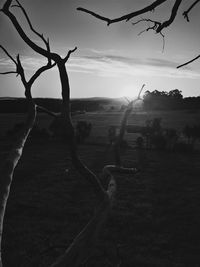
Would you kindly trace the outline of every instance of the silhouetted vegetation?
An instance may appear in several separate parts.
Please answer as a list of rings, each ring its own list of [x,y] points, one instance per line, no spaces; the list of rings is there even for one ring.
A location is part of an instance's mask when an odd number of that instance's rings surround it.
[[[187,125],[184,127],[183,132],[184,135],[187,139],[187,143],[190,145],[194,146],[196,141],[200,139],[200,124],[196,124],[191,126]]]
[[[84,140],[89,137],[92,129],[92,124],[85,121],[78,121],[76,125],[76,137],[77,143],[82,144],[86,141]]]
[[[71,110],[72,112],[79,111],[86,111],[90,112],[94,111],[103,110],[103,106],[109,104],[110,100],[111,99],[101,98],[93,98],[89,99],[72,99],[70,102],[71,106]],[[28,109],[27,103],[25,98],[8,98],[6,99],[0,99],[0,113],[23,113],[27,112],[27,107]],[[62,99],[44,98],[36,98],[35,101],[36,104],[54,112],[60,112],[62,103]],[[41,112],[41,110],[38,111]]]
[[[144,109],[147,110],[170,110],[191,109],[200,109],[200,97],[189,97],[183,98],[181,90],[175,89],[168,92],[155,90],[151,92],[150,91],[146,91],[143,98],[144,102]]]

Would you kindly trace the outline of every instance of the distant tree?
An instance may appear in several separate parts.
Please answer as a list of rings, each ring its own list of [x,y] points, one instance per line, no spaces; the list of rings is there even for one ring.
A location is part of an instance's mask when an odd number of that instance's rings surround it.
[[[165,149],[166,142],[165,138],[163,134],[163,130],[161,126],[161,123],[162,119],[160,118],[155,118],[152,120],[147,120],[146,122],[146,126],[147,127],[143,128],[141,135],[145,138],[146,142],[146,149],[150,149],[153,147],[157,149]]]
[[[144,104],[144,108],[148,110],[151,109],[159,109],[163,110],[168,109],[173,109],[171,110],[177,109],[184,108],[183,103],[183,97],[180,90],[176,89],[168,92],[155,90],[151,92],[150,91],[146,91],[143,97]]]
[[[200,139],[200,124],[195,124],[191,126],[187,125],[183,128],[183,133],[184,135],[187,139],[188,144],[190,144],[193,148],[194,146],[196,142],[196,141]]]
[[[171,97],[175,99],[182,99],[183,98],[182,91],[178,90],[179,89],[176,89],[169,91],[168,95],[170,96],[168,97]]]

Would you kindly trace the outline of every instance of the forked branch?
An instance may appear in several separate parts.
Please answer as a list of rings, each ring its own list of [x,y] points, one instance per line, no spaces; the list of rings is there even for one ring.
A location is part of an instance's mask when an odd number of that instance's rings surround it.
[[[183,13],[183,17],[189,22],[190,21],[189,18],[189,14],[192,9],[193,9],[196,4],[200,2],[200,0],[195,0],[197,1],[194,1],[192,5],[185,11]]]
[[[12,5],[12,7],[17,7],[21,9],[24,15],[31,30],[33,32],[42,40],[48,49],[50,49],[49,44],[49,40],[44,38],[44,35],[39,33],[39,32],[34,29],[27,13],[23,6],[22,6],[18,0],[14,0],[17,2],[17,5]]]

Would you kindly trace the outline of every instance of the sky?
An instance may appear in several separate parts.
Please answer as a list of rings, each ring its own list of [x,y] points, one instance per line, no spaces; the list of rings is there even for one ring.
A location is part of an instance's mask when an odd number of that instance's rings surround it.
[[[180,69],[176,69],[176,66],[196,56],[200,53],[199,45],[200,41],[200,36],[199,32],[200,24],[199,14],[200,4],[193,9],[190,15],[190,23],[183,19],[182,12],[187,9],[193,1],[184,1],[173,24],[163,31],[165,38],[165,44],[163,52],[163,40],[161,36],[150,31],[137,35],[148,26],[144,22],[134,26],[131,24],[140,18],[136,18],[129,22],[121,22],[107,26],[105,22],[99,20],[85,13],[76,10],[77,7],[83,7],[94,11],[107,17],[114,18],[141,8],[153,2],[153,0],[59,0],[20,0],[28,14],[34,27],[38,32],[43,33],[45,37],[49,37],[51,50],[63,56],[67,54],[68,50],[77,46],[78,48],[71,56],[66,64],[69,76],[72,98],[87,97],[120,97],[124,96],[135,97],[143,84],[145,84],[145,90],[169,91],[175,89],[181,90],[184,97],[191,96],[200,96],[200,60]],[[13,57],[19,53],[28,78],[37,68],[46,63],[46,59],[32,51],[20,38],[6,16],[0,13],[0,44],[4,46]],[[33,85],[32,91],[33,97],[52,97],[57,98],[61,97],[60,84],[57,67],[44,73]],[[25,92],[19,77],[14,74],[0,75],[0,97],[22,97]],[[162,21],[170,17],[170,9],[175,1],[171,0],[154,11],[143,16],[143,18],[154,18]],[[29,36],[39,45],[43,46],[40,40],[30,30],[19,8],[13,7],[12,10]],[[1,50],[0,53],[0,72],[14,70],[13,64]],[[3,4],[5,0],[0,0],[0,8]]]

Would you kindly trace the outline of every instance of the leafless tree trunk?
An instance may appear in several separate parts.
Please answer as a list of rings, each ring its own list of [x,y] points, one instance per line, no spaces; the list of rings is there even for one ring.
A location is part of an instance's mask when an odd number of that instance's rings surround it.
[[[13,146],[12,150],[10,151],[9,155],[4,164],[1,172],[0,185],[0,246],[1,248],[3,229],[3,221],[6,207],[7,201],[9,195],[10,187],[12,182],[13,176],[14,171],[17,164],[22,155],[25,142],[34,124],[35,119],[36,115],[36,109],[34,103],[31,102],[33,101],[28,100],[29,102],[29,109],[27,119],[25,123],[24,127],[20,135],[17,140]],[[2,267],[2,266],[1,251],[0,252],[0,267]]]
[[[0,74],[10,74],[14,73],[20,76],[23,84],[25,88],[25,94],[28,104],[28,111],[27,118],[23,127],[23,128],[18,135],[17,139],[13,145],[13,147],[9,154],[8,158],[5,161],[2,167],[0,181],[0,267],[2,266],[2,258],[1,256],[2,244],[3,224],[5,211],[8,197],[9,197],[10,188],[12,181],[15,168],[22,155],[25,143],[30,132],[34,125],[35,120],[36,116],[36,106],[32,98],[31,92],[31,88],[35,80],[39,77],[41,73],[55,66],[55,64],[52,65],[50,61],[48,61],[47,65],[43,66],[36,71],[29,81],[27,81],[25,75],[24,70],[21,63],[19,55],[18,55],[16,60],[12,57],[4,47],[0,45],[0,47],[13,62],[16,67],[16,71],[12,71],[1,73]]]

